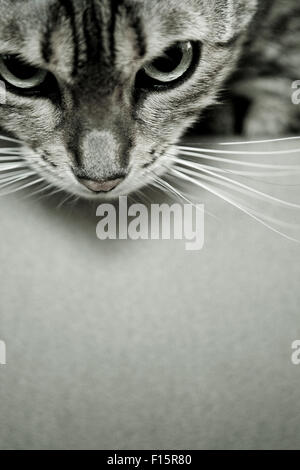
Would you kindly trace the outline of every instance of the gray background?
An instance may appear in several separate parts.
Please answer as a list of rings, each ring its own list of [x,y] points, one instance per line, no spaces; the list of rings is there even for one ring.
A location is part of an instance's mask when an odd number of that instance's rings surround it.
[[[95,235],[96,220],[93,206],[83,203],[76,207],[56,209],[57,201],[40,201],[23,198],[21,194],[0,199],[0,261],[1,265],[0,302],[0,338],[7,344],[7,366],[0,366],[0,448],[5,449],[88,449],[92,448],[143,449],[159,448],[192,449],[299,449],[300,433],[300,368],[291,364],[291,342],[300,338],[299,246],[279,237],[219,200],[198,191],[200,199],[220,220],[206,217],[206,247],[200,252],[187,253],[181,241],[100,242]]]

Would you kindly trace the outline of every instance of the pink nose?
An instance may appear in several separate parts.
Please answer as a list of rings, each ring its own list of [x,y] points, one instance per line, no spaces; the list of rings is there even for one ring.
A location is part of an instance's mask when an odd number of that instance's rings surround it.
[[[119,185],[124,179],[123,177],[120,177],[115,179],[106,181],[99,181],[88,179],[80,178],[79,180],[81,184],[82,184],[90,190],[94,192],[108,192],[110,191]]]

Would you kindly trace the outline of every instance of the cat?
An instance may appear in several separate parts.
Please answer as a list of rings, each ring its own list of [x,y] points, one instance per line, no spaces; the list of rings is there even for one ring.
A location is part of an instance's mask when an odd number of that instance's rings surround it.
[[[199,121],[198,128],[205,128],[205,123],[221,132],[236,130],[247,135],[283,135],[299,130],[299,108],[291,103],[291,82],[300,77],[298,54],[300,39],[300,8],[297,0],[126,0],[0,0],[0,79],[6,90],[6,102],[0,105],[0,127],[24,144],[24,155],[33,171],[50,183],[74,195],[89,198],[109,198],[127,194],[150,183],[155,175],[163,175],[176,152],[175,145],[188,129]]]

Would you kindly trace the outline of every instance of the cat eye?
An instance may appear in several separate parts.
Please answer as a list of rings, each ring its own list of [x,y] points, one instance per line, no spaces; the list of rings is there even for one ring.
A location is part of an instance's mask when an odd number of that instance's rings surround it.
[[[178,43],[167,50],[163,55],[144,67],[144,73],[150,78],[160,82],[167,83],[175,81],[184,75],[191,66],[193,59],[193,47],[190,41],[186,42]]]
[[[150,63],[146,64],[138,73],[136,77],[135,86],[136,91],[135,95],[137,100],[139,94],[139,90],[144,92],[151,91],[163,91],[178,86],[193,74],[199,62],[201,54],[201,42],[186,41],[184,42],[177,42],[166,50],[161,56],[155,59]]]
[[[27,90],[33,89],[40,86],[45,80],[48,74],[47,72],[41,69],[32,66],[27,64],[16,56],[12,55],[5,55],[0,57],[0,74],[5,81],[9,84],[15,87],[20,89]]]

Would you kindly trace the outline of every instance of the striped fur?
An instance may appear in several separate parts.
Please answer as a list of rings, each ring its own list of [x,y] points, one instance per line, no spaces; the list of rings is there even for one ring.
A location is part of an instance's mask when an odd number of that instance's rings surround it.
[[[261,133],[282,134],[296,130],[299,125],[299,109],[290,103],[290,82],[300,78],[300,67],[297,57],[300,34],[300,24],[298,0],[146,0],[0,0],[0,54],[17,54],[29,63],[49,71],[55,78],[56,84],[49,96],[21,96],[8,89],[6,104],[1,106],[0,126],[20,139],[40,157],[31,162],[36,171],[53,183],[75,194],[86,196],[87,192],[80,185],[74,175],[103,181],[124,174],[126,179],[111,195],[125,194],[147,183],[151,177],[149,171],[163,172],[165,167],[164,156],[192,124],[221,98],[224,89],[232,102],[238,97],[246,101],[248,113],[240,126],[245,133],[252,134]],[[138,71],[175,42],[187,40],[201,42],[201,59],[193,74],[179,86],[163,92],[136,93],[135,78]],[[222,106],[217,106],[217,114],[223,114]]]

